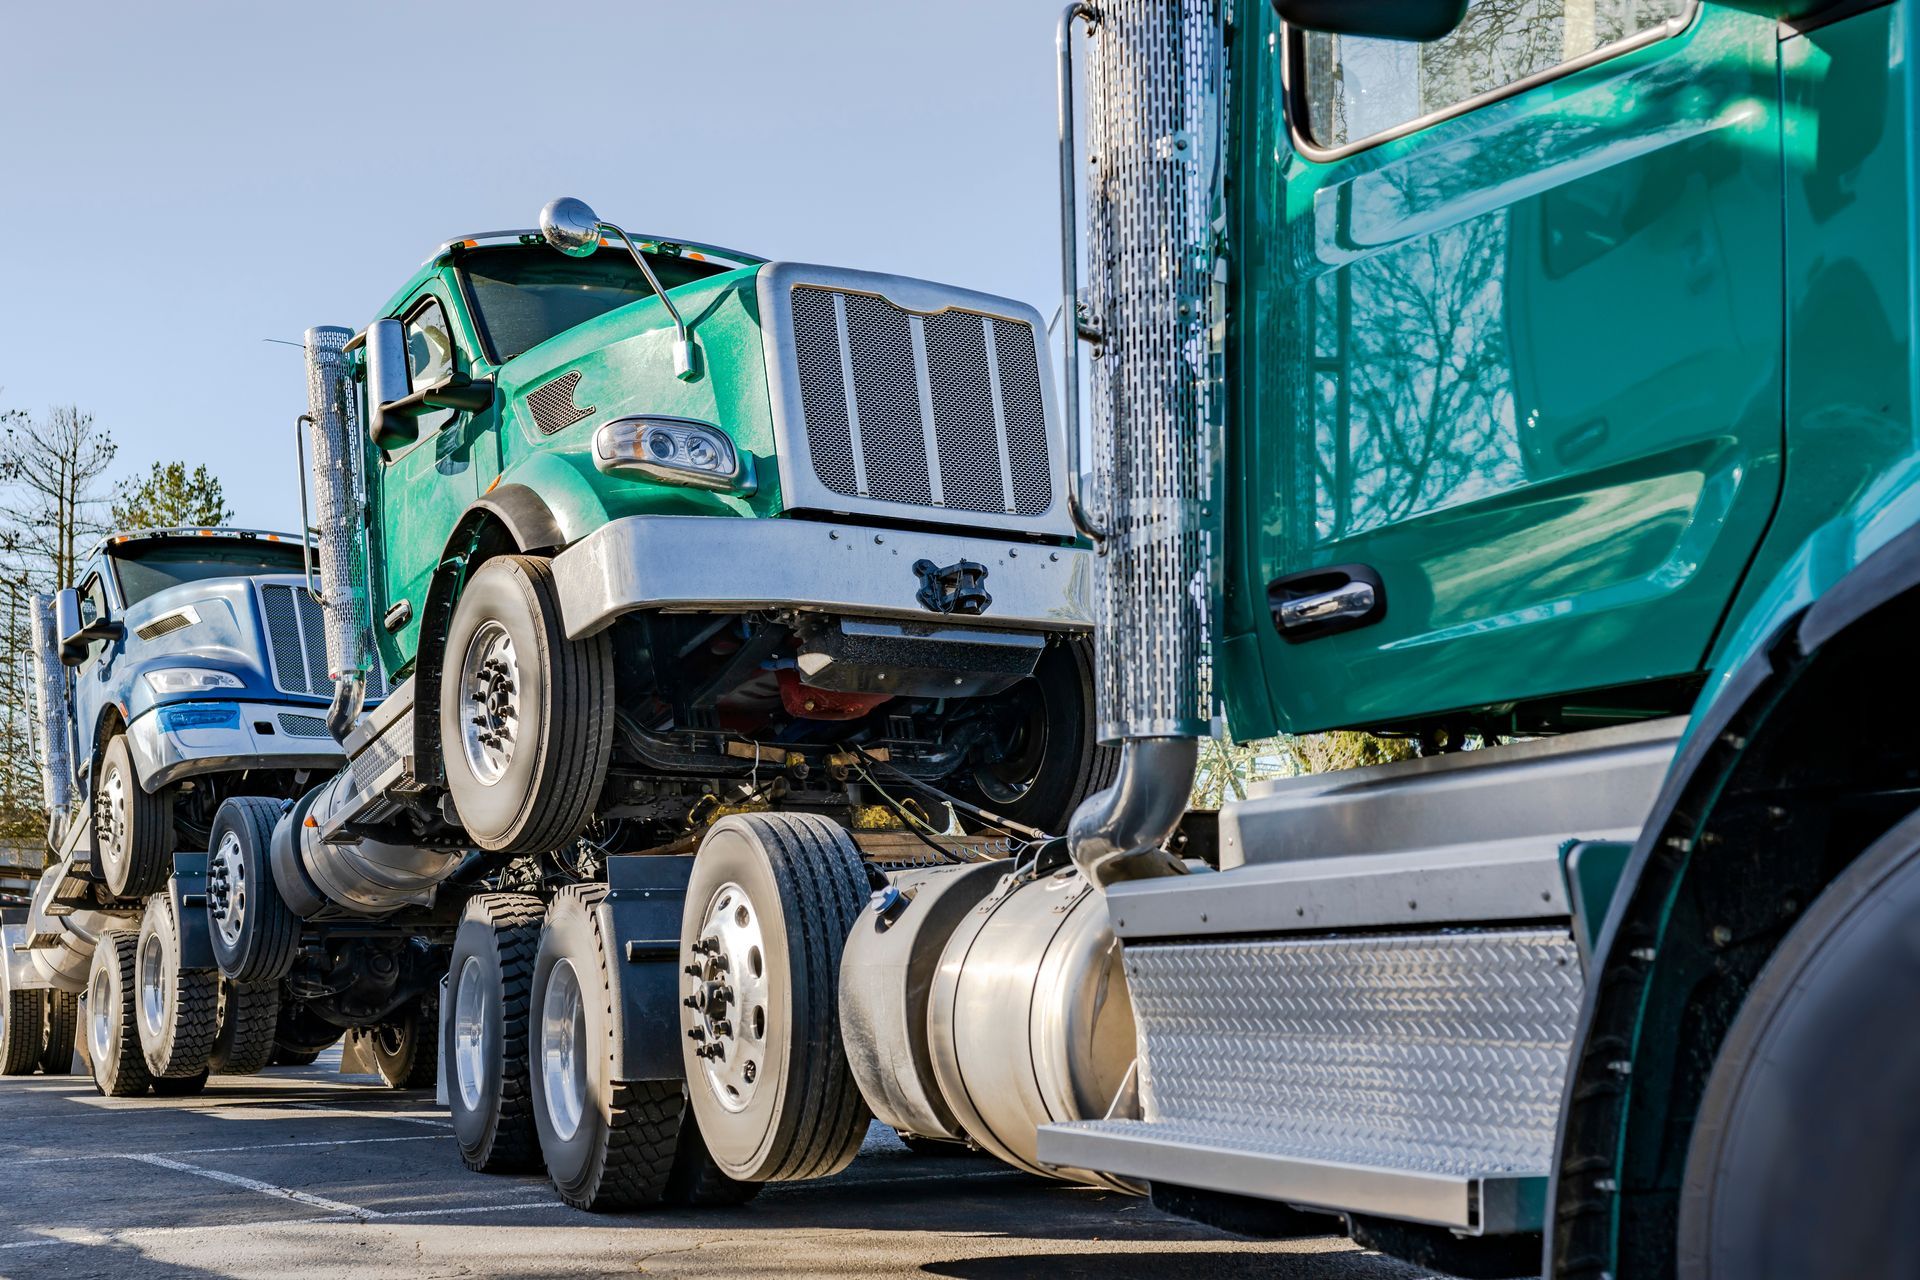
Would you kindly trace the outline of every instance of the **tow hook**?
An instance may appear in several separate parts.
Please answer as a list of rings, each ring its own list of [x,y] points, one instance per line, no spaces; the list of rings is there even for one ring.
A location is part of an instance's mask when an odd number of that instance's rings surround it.
[[[992,603],[992,596],[984,589],[988,571],[984,564],[963,560],[947,567],[936,566],[931,560],[922,559],[915,562],[913,570],[922,582],[916,598],[927,610],[938,613],[977,616],[985,613]]]

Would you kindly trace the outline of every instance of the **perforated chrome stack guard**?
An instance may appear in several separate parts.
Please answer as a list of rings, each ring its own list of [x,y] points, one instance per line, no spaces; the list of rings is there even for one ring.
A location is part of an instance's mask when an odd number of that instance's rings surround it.
[[[308,390],[307,426],[319,528],[317,558],[322,592],[322,610],[329,673],[336,683],[335,705],[329,712],[329,729],[341,738],[359,714],[366,672],[371,665],[368,594],[361,545],[363,489],[356,391],[345,352],[352,331],[336,326],[315,326],[305,333]]]
[[[1222,19],[1215,0],[1120,0],[1099,4],[1087,74],[1090,168],[1087,310],[1100,339],[1091,377],[1095,486],[1092,517],[1107,533],[1096,581],[1100,662],[1098,729],[1103,740],[1201,736],[1210,730],[1205,676],[1208,542],[1201,511],[1210,488],[1214,385],[1209,319],[1215,262],[1213,235]]]

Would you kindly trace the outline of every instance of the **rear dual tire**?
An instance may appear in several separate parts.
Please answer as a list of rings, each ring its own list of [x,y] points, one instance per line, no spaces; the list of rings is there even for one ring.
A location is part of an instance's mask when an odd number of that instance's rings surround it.
[[[0,1076],[23,1076],[33,1074],[41,1064],[46,1046],[47,1022],[47,992],[37,989],[15,989],[9,984],[8,957],[0,956]]]
[[[133,1097],[145,1095],[154,1083],[138,1038],[138,994],[135,976],[135,961],[138,945],[137,934],[127,930],[109,930],[101,935],[95,947],[88,985],[86,1024],[92,1073],[97,1090],[108,1097]]]
[[[575,885],[562,889],[550,905],[534,963],[529,1012],[529,1077],[535,1133],[552,1183],[566,1203],[589,1212],[619,1211],[657,1204],[735,1205],[753,1197],[758,1187],[729,1178],[713,1162],[687,1104],[687,1091],[680,1081],[626,1081],[613,1078],[614,1048],[624,1035],[624,1011],[618,1004],[608,970],[618,957],[614,941],[603,933],[597,908],[606,895],[606,885]]]
[[[700,972],[686,977],[681,1041],[692,1114],[718,1169],[733,1180],[751,1183],[821,1178],[842,1170],[856,1155],[872,1118],[846,1058],[839,1031],[839,966],[844,943],[871,891],[864,862],[845,830],[821,817],[800,814],[732,815],[715,823],[700,847],[687,890],[681,934],[688,966]]]
[[[163,889],[149,897],[136,942],[135,971],[140,1046],[149,1072],[155,1080],[186,1080],[206,1077],[218,1029],[219,976],[217,969],[184,968],[182,932],[171,894]]]
[[[545,909],[540,899],[529,894],[491,893],[469,899],[457,932],[449,967],[447,1032],[448,1094],[451,1117],[464,1164],[478,1172],[499,1172],[537,1167],[540,1157],[529,1066],[531,992]]]
[[[280,1011],[280,988],[277,982],[241,983],[222,977],[219,982],[217,1029],[209,1061],[210,1072],[219,1075],[249,1075],[258,1073],[268,1065],[273,1055]]]

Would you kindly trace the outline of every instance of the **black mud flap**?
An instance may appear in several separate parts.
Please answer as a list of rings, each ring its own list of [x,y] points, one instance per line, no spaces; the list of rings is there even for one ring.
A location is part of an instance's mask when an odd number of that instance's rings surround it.
[[[602,936],[614,940],[611,974],[618,1020],[612,1079],[623,1081],[680,1080],[684,1075],[680,1036],[680,932],[685,894],[694,862],[693,856],[626,855],[607,858],[608,894],[597,908]]]
[[[218,967],[211,946],[207,908],[206,886],[208,854],[204,852],[173,854],[174,870],[167,884],[181,940],[181,966],[183,970],[212,969]]]

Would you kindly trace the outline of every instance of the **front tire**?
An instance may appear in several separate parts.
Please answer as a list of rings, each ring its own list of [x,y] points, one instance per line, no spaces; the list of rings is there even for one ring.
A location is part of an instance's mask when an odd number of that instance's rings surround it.
[[[163,887],[171,871],[173,843],[171,796],[149,794],[140,783],[124,734],[114,734],[102,753],[93,796],[93,831],[98,873],[113,896],[126,901],[143,899]]]
[[[301,921],[282,899],[270,869],[270,849],[273,832],[281,814],[281,802],[261,797],[237,797],[226,800],[217,811],[209,839],[207,909],[212,949],[221,975],[241,983],[277,983],[290,971],[298,950]]]
[[[86,1018],[92,1075],[98,1092],[111,1098],[144,1096],[154,1083],[138,1039],[138,995],[135,979],[136,933],[125,930],[109,930],[101,935],[95,947],[89,978]]]
[[[989,732],[959,775],[941,784],[955,796],[978,807],[1050,834],[1063,834],[1074,811],[1090,795],[1112,784],[1118,770],[1119,750],[1098,743],[1091,643],[1071,639],[1048,645],[1032,676],[990,702]],[[992,823],[963,813],[961,822],[971,830],[992,831]]]
[[[441,745],[448,790],[466,833],[482,850],[536,854],[565,846],[582,832],[598,799],[609,763],[614,725],[612,650],[606,633],[576,641],[566,638],[550,562],[536,557],[504,556],[485,561],[469,580],[456,605],[445,642],[439,706]]]
[[[871,890],[864,865],[847,832],[822,817],[800,814],[731,815],[714,824],[699,848],[686,894],[681,939],[689,965],[681,1040],[691,1108],[715,1163],[728,1177],[745,1182],[805,1180],[836,1174],[856,1155],[871,1117],[848,1063],[839,1035],[839,965],[844,943]]]
[[[446,997],[450,1007],[448,1061],[451,1075],[447,1092],[454,1130],[464,1164],[478,1172],[499,1172],[536,1166],[540,1157],[529,1071],[531,989],[545,908],[540,899],[529,894],[491,893],[470,898],[454,940]]]
[[[1913,1087],[1920,1074],[1920,1037],[1913,1034],[1913,1010],[1920,1007],[1920,817],[1919,813],[1896,825],[1833,882],[1787,935],[1752,987],[1719,1052],[1699,1108],[1685,1169],[1679,1216],[1677,1272],[1681,1280],[1854,1280],[1911,1275],[1918,1241],[1912,1207],[1920,1202],[1920,1104]]]

